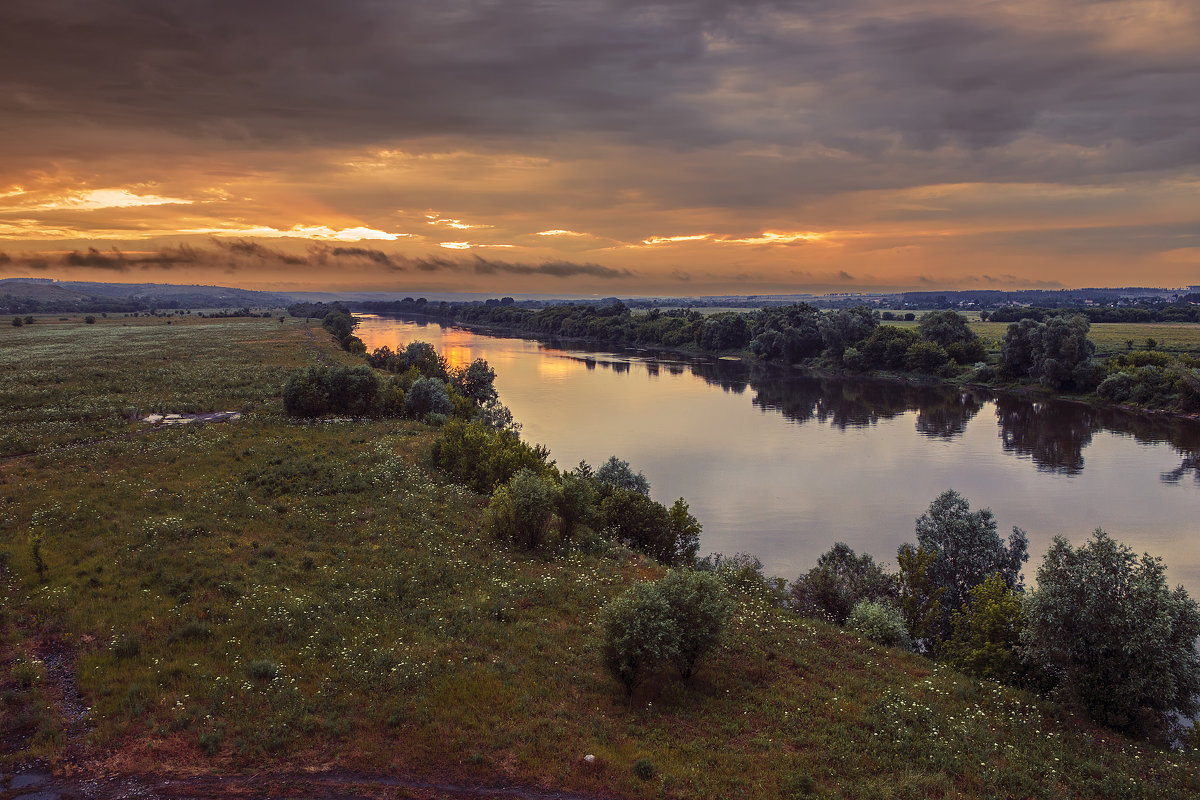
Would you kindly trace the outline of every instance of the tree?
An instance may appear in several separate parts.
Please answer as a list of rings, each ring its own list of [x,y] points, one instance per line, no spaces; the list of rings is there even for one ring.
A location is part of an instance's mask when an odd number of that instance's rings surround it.
[[[483,406],[489,402],[497,399],[498,395],[494,387],[496,373],[484,359],[476,359],[467,366],[456,371],[450,376],[452,385],[464,396],[473,401],[476,405]]]
[[[668,510],[668,518],[672,536],[674,540],[674,563],[693,564],[699,548],[699,537],[702,531],[702,526],[696,518],[690,514],[689,507],[684,498],[679,497]]]
[[[665,564],[688,563],[695,559],[700,525],[687,511],[687,504],[678,500],[671,510],[639,492],[625,489],[613,489],[600,505],[600,518],[613,537]]]
[[[415,341],[408,344],[400,358],[401,362],[400,371],[415,367],[424,377],[437,378],[444,382],[450,379],[445,360],[429,342]]]
[[[1120,730],[1160,738],[1172,731],[1174,713],[1192,717],[1198,710],[1197,698],[1200,693],[1200,658],[1195,647],[1200,631],[1200,609],[1181,586],[1169,591],[1162,561],[1147,554],[1138,559],[1132,550],[1097,528],[1089,542],[1076,549],[1062,536],[1055,538],[1038,572],[1038,588],[1029,594],[1026,606],[1028,623],[1021,638],[1023,659],[1033,668],[1044,672],[1059,696],[1082,707],[1093,720]]]
[[[1040,341],[1041,347],[1035,367],[1035,376],[1043,385],[1056,389],[1073,386],[1079,389],[1089,384],[1089,366],[1096,347],[1088,337],[1090,323],[1084,315],[1075,315],[1070,317],[1062,316],[1051,317],[1044,322]]]
[[[933,586],[930,577],[930,569],[936,553],[904,543],[899,549],[897,557],[898,563],[899,609],[916,648],[923,652],[932,649],[936,623],[942,616],[941,598],[945,593],[945,587]]]
[[[691,677],[700,658],[715,649],[725,637],[727,627],[732,614],[732,606],[722,582],[715,574],[687,569],[680,570],[672,569],[654,585],[667,601],[676,631],[676,640],[671,661],[685,681]]]
[[[619,459],[614,455],[596,470],[595,477],[601,483],[613,489],[632,491],[649,496],[650,486],[648,479],[640,472],[635,473],[630,466],[629,462]]]
[[[598,495],[592,477],[578,472],[566,472],[562,476],[556,499],[556,510],[562,522],[564,536],[571,537],[579,525],[589,519],[593,513]]]
[[[428,413],[435,413],[446,414],[453,410],[453,405],[444,383],[438,377],[423,377],[416,380],[406,394],[405,399],[405,408],[408,413],[418,417]]]
[[[604,665],[613,676],[623,684],[629,696],[648,673],[657,663],[673,660],[677,656],[678,631],[670,605],[663,593],[652,584],[639,582],[606,604],[601,610],[599,620],[604,636],[602,655]]]
[[[524,467],[516,473],[507,484],[496,489],[489,504],[489,526],[497,538],[513,542],[527,549],[536,550],[542,545],[554,510],[555,487],[548,479]]]
[[[838,309],[823,315],[819,322],[821,334],[826,347],[826,353],[839,362],[846,348],[857,344],[867,338],[879,324],[879,313],[864,306],[859,306],[849,309]]]
[[[328,390],[321,369],[311,367],[292,374],[288,379],[283,389],[282,396],[285,412],[290,416],[313,418],[329,412],[329,401]]]
[[[846,543],[838,542],[828,551],[820,556],[815,567],[793,584],[791,591],[791,607],[803,615],[841,625],[845,624],[852,610],[862,600],[881,601],[897,597],[897,581],[878,565],[870,554],[857,555]]]
[[[916,520],[915,530],[919,547],[934,554],[925,572],[931,587],[945,589],[940,601],[942,614],[933,626],[935,635],[943,639],[950,634],[950,613],[962,607],[967,600],[970,589],[981,583],[992,573],[1000,573],[1009,587],[1015,589],[1021,586],[1020,568],[1028,559],[1028,540],[1024,532],[1015,526],[1006,546],[997,533],[995,519],[989,508],[971,512],[968,500],[953,490],[947,490],[932,502],[927,511]]]
[[[946,664],[966,674],[1016,685],[1020,681],[1023,672],[1017,650],[1021,634],[1025,626],[1025,617],[1021,594],[1008,586],[1002,575],[993,572],[983,583],[971,588],[967,605],[952,614],[953,635],[942,646],[942,658]]]

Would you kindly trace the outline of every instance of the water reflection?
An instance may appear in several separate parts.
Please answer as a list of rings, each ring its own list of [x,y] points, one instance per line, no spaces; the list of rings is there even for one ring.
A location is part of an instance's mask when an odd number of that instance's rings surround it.
[[[1002,452],[1031,461],[1039,471],[1068,476],[1081,475],[1085,465],[1084,453],[1098,431],[1106,431],[1147,444],[1169,443],[1182,458],[1179,467],[1160,473],[1162,482],[1177,483],[1189,474],[1200,483],[1200,425],[1191,420],[1135,414],[1114,409],[1093,409],[1078,403],[1031,399],[981,390],[912,384],[866,377],[812,376],[787,369],[729,359],[680,360],[679,354],[637,350],[614,353],[611,347],[549,339],[542,343],[498,337],[494,342],[524,342],[538,353],[537,374],[544,380],[562,380],[570,374],[569,363],[581,364],[590,372],[600,367],[617,375],[629,375],[636,368],[651,378],[689,374],[736,396],[751,390],[753,407],[779,414],[798,426],[813,421],[843,430],[868,427],[915,412],[915,432],[921,436],[949,443],[962,436],[968,425],[989,403],[994,406]],[[481,334],[418,320],[415,325],[438,333],[437,345],[453,367],[468,364],[475,356]],[[489,353],[494,367],[506,360]],[[367,342],[373,348],[381,343]]]

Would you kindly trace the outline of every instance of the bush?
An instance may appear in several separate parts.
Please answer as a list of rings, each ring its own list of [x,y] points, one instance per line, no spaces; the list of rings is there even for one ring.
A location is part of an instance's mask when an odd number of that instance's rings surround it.
[[[604,634],[602,656],[605,667],[625,688],[629,696],[656,665],[674,659],[677,654],[678,635],[671,608],[666,598],[653,584],[637,583],[601,608],[599,621]]]
[[[900,612],[892,605],[865,600],[855,605],[848,618],[846,628],[878,644],[891,647],[897,647],[909,650],[913,649],[913,643]]]
[[[436,377],[422,377],[415,381],[407,392],[405,398],[405,411],[416,418],[429,413],[448,414],[453,411],[453,404],[443,381]]]
[[[17,327],[21,327],[24,323],[20,317],[13,317],[11,322],[12,326]]]
[[[83,321],[87,324],[96,324],[96,317],[92,315],[86,315]]]
[[[657,774],[657,769],[652,761],[648,758],[642,757],[637,760],[633,766],[633,771],[636,777],[644,781],[652,779]]]
[[[537,549],[543,543],[554,506],[555,487],[549,480],[527,469],[520,469],[506,485],[499,488],[494,492],[489,507],[489,525],[493,533],[500,539],[513,542],[527,549]]]
[[[942,657],[948,665],[966,674],[1016,685],[1023,675],[1017,652],[1020,636],[1025,626],[1025,618],[1021,595],[1008,586],[1003,576],[995,572],[981,584],[971,589],[968,605],[952,615],[953,635],[943,644]]]
[[[291,416],[311,418],[330,413],[340,413],[355,416],[365,416],[374,412],[376,398],[380,388],[379,376],[370,368],[365,366],[311,367],[292,374],[283,387],[283,401],[285,412]]]
[[[444,427],[441,438],[434,444],[433,455],[434,465],[480,494],[491,494],[497,486],[507,482],[521,469],[525,468],[539,475],[548,476],[553,472],[553,462],[548,460],[548,450],[541,445],[531,446],[521,441],[516,432],[509,430],[494,430],[479,421],[450,420]]]
[[[595,472],[595,479],[608,488],[636,492],[649,497],[650,485],[646,477],[640,472],[635,473],[630,466],[629,462],[618,459],[614,454]]]
[[[726,556],[722,554],[711,554],[697,561],[696,569],[714,574],[728,590],[773,606],[781,606],[783,602],[783,580],[766,577],[763,573],[763,564],[756,556],[746,553],[738,553],[732,556]]]
[[[693,561],[697,550],[700,525],[688,512],[687,504],[680,498],[670,510],[640,492],[615,488],[600,504],[600,515],[603,523],[613,537],[665,564],[679,564]]]
[[[792,585],[790,606],[801,615],[820,619],[840,625],[845,624],[853,608],[862,600],[878,601],[897,598],[897,580],[884,571],[869,554],[858,555],[846,544],[840,542],[819,558],[816,566]]]
[[[1195,647],[1200,631],[1200,610],[1182,587],[1168,590],[1162,560],[1145,554],[1139,560],[1132,551],[1097,528],[1089,542],[1075,550],[1063,536],[1056,537],[1038,571],[1038,589],[1029,594],[1026,609],[1028,623],[1021,638],[1023,659],[1030,667],[1040,671],[1063,700],[1081,707],[1095,721],[1123,731],[1164,739],[1173,732],[1177,715],[1194,716],[1200,694],[1200,658]]]
[[[555,499],[556,511],[562,522],[564,536],[571,537],[579,525],[589,522],[595,511],[595,507],[598,496],[594,481],[590,478],[575,472],[567,472],[562,475],[560,487]]]
[[[676,627],[677,639],[672,662],[684,680],[690,678],[699,659],[717,647],[723,639],[732,613],[732,606],[722,583],[713,573],[690,570],[671,570],[655,586],[667,601]]]

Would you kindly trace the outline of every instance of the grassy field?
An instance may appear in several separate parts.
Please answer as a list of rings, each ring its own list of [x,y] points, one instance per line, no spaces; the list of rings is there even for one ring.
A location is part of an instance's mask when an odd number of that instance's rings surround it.
[[[285,371],[324,357],[344,361],[317,328],[315,345],[299,324],[257,319],[27,327],[0,335],[6,383],[4,442],[38,442],[38,431],[51,430],[57,442],[82,442],[135,429],[124,410],[246,409],[240,421],[166,430],[6,461],[0,468],[0,731],[0,770],[30,756],[88,771],[229,773],[291,768],[350,769],[486,784],[507,781],[622,797],[1035,798],[1185,797],[1200,793],[1200,763],[1194,753],[1166,753],[1100,730],[1016,690],[963,677],[918,656],[873,646],[855,636],[772,609],[760,593],[738,594],[733,635],[686,687],[661,675],[629,699],[599,665],[596,618],[598,607],[632,581],[661,575],[661,567],[620,548],[532,557],[493,540],[483,529],[485,500],[446,480],[428,467],[435,430],[413,422],[293,422],[283,417],[277,395]],[[51,385],[69,385],[81,412],[48,428],[40,403]],[[75,685],[88,715],[74,721],[70,703]],[[640,758],[654,767],[634,774]]]
[[[1101,357],[1129,350],[1128,342],[1133,341],[1133,349],[1143,349],[1148,339],[1155,339],[1157,349],[1176,354],[1200,354],[1200,324],[1190,323],[1095,323],[1090,326],[1089,337],[1096,345],[1096,354]],[[1006,333],[1009,323],[980,322],[976,317],[969,326],[985,341],[991,351],[998,352],[1000,342]],[[882,324],[916,328],[918,321],[886,321]]]

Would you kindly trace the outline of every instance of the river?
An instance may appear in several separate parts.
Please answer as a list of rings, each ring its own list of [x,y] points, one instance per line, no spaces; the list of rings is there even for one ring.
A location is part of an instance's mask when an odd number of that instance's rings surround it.
[[[942,387],[920,387],[863,378],[817,378],[792,370],[720,360],[700,360],[488,336],[437,325],[362,314],[357,333],[370,350],[419,340],[430,342],[455,366],[483,357],[496,370],[499,395],[521,424],[524,440],[546,445],[559,466],[567,469],[584,459],[595,467],[615,454],[649,477],[653,498],[668,504],[682,495],[702,525],[701,552],[751,552],[763,561],[766,573],[794,579],[835,542],[842,541],[893,568],[897,546],[914,539],[914,521],[940,492],[951,487],[969,499],[973,508],[991,507],[1004,537],[1015,524],[1029,534],[1031,559],[1025,570],[1026,584],[1033,583],[1036,567],[1055,534],[1080,544],[1099,526],[1137,551],[1163,557],[1171,580],[1200,598],[1200,423],[1099,410],[1073,403],[1041,402]]]

